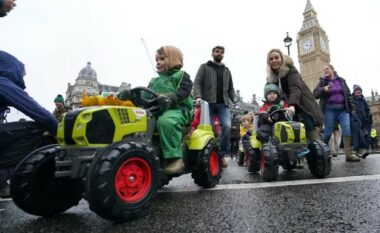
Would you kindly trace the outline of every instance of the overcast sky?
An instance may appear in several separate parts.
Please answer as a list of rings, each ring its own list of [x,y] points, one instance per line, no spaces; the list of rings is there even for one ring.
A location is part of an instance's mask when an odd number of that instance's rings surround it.
[[[184,55],[184,70],[188,72],[193,80],[200,64],[211,59],[211,48],[216,45],[223,45],[226,49],[224,62],[232,71],[235,89],[240,90],[245,101],[250,101],[254,92],[261,98],[265,82],[266,54],[272,48],[279,48],[286,52],[283,41],[287,31],[294,41],[291,47],[291,56],[298,67],[297,47],[295,43],[302,24],[306,0],[267,0],[263,1],[241,0],[193,0],[189,1],[149,0],[130,1],[126,0],[67,0],[63,1],[47,0],[37,0],[29,1],[17,0],[17,7],[6,17],[0,19],[0,49],[15,55],[26,65],[27,74],[25,78],[28,93],[51,112],[54,108],[53,98],[59,93],[66,95],[67,83],[74,83],[79,71],[90,61],[98,76],[98,81],[104,84],[119,86],[122,81],[130,83],[134,86],[146,85],[155,74],[141,40],[143,38],[149,51],[149,55],[153,61],[156,49],[163,45],[174,45],[181,49]],[[311,0],[320,24],[327,34],[330,42],[331,61],[340,76],[345,77],[351,89],[353,84],[361,85],[366,96],[370,95],[371,87],[380,92],[380,0]],[[14,110],[9,120],[21,118],[21,114]]]

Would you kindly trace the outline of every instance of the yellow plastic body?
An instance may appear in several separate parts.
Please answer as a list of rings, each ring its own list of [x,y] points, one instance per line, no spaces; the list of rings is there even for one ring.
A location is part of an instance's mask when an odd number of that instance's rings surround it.
[[[210,140],[214,138],[214,133],[212,129],[211,125],[198,125],[197,127],[190,136],[185,142],[187,145],[189,150],[199,150],[203,149]]]
[[[91,144],[86,137],[86,132],[88,123],[91,122],[93,114],[98,111],[102,111],[106,110],[109,114],[112,119],[115,129],[112,142],[117,142],[121,140],[126,136],[139,132],[147,132],[147,115],[146,110],[139,108],[134,107],[112,106],[99,106],[101,107],[86,108],[82,109],[80,113],[77,116],[73,125],[72,134],[72,138],[75,142],[75,145],[70,145],[68,146],[91,147],[104,147],[109,144]],[[62,146],[67,146],[64,139],[65,135],[64,133],[65,127],[65,119],[68,115],[66,114],[63,120],[59,123],[58,128],[57,137],[58,143]]]

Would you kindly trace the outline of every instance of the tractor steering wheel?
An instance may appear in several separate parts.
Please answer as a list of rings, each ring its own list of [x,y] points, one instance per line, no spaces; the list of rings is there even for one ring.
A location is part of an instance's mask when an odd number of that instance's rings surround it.
[[[157,106],[157,100],[158,94],[156,93],[152,90],[146,87],[136,87],[132,89],[131,88],[130,94],[131,100],[135,106],[140,107],[146,109],[152,108],[153,106]]]
[[[284,120],[288,121],[292,121],[292,117],[291,117],[287,114],[287,110],[285,109],[277,109],[273,111],[272,111],[270,115],[270,118],[274,121],[272,122],[284,121]]]

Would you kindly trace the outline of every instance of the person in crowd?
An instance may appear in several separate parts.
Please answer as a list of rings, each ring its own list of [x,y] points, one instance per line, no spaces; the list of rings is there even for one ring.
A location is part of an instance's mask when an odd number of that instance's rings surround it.
[[[293,119],[297,121],[301,121],[304,123],[308,140],[314,140],[319,138],[315,127],[321,127],[323,124],[323,114],[318,105],[313,95],[305,83],[302,79],[300,74],[294,65],[292,59],[288,56],[282,53],[282,51],[278,49],[272,49],[268,52],[267,61],[267,83],[271,83],[276,84],[279,88],[281,96],[288,104],[288,111],[290,115],[294,115]]]
[[[40,105],[30,96],[24,90],[26,87],[23,79],[25,72],[24,64],[12,55],[3,51],[0,51],[0,107],[4,109],[10,107],[14,107],[28,116],[47,129],[51,134],[55,135],[57,130],[57,121],[51,113]],[[7,181],[10,177],[12,172],[11,168],[0,169],[0,197],[9,197],[9,186]]]
[[[16,5],[15,1],[17,0],[0,0],[0,17],[3,17],[7,15],[7,13],[11,11]]]
[[[239,114],[237,113],[233,113],[232,116],[231,124],[230,141],[230,146],[231,158],[238,153],[239,148],[240,134],[240,123]]]
[[[161,109],[165,109],[157,114],[157,129],[160,136],[160,142],[166,165],[163,171],[167,174],[172,174],[181,172],[184,168],[184,164],[182,158],[182,128],[187,126],[191,119],[192,103],[191,93],[193,85],[189,75],[185,71],[181,70],[183,66],[183,54],[179,49],[173,46],[161,46],[156,53],[156,68],[159,76],[151,80],[148,87],[159,95],[157,98],[158,103]],[[118,98],[122,100],[127,100],[129,91],[125,90],[118,93]]]
[[[372,128],[371,131],[370,135],[371,139],[371,143],[370,143],[372,151],[373,152],[375,152],[377,149],[377,132],[376,128]]]
[[[360,158],[352,154],[352,142],[350,122],[350,113],[352,113],[352,98],[350,94],[350,91],[344,79],[338,75],[334,68],[331,64],[324,65],[323,74],[313,92],[315,97],[320,100],[319,104],[324,114],[324,136],[323,141],[328,144],[334,128],[337,123],[339,124],[342,130],[344,149],[347,162],[355,162],[360,161]]]
[[[55,135],[57,130],[57,121],[51,113],[40,105],[30,96],[23,90],[26,88],[25,83],[23,78],[25,74],[24,64],[12,55],[3,51],[0,51],[0,106],[5,107],[13,107],[17,109],[34,120],[38,123],[45,127],[52,135]]]
[[[353,85],[353,91],[352,95],[353,99],[353,108],[354,110],[352,115],[351,128],[353,147],[353,149],[356,153],[357,157],[365,158],[369,155],[369,151],[370,131],[372,126],[372,118],[369,107],[365,98],[362,93],[362,88],[358,85]]]
[[[53,114],[59,123],[63,118],[63,114],[68,111],[67,110],[64,105],[64,99],[62,95],[60,94],[59,94],[55,97],[54,102],[56,107],[55,108],[53,112]]]
[[[287,102],[281,99],[280,95],[280,91],[278,86],[274,84],[267,84],[264,89],[264,95],[265,97],[264,104],[259,110],[259,120],[257,132],[257,139],[264,143],[268,142],[270,137],[272,136],[272,130],[274,122],[272,118],[270,117],[271,113],[275,110],[288,108]]]
[[[309,140],[315,140],[319,139],[318,133],[317,129],[322,127],[323,123],[323,114],[318,105],[313,95],[305,83],[302,79],[300,74],[294,65],[293,60],[288,56],[282,53],[281,49],[272,49],[268,52],[267,59],[267,83],[271,83],[276,84],[279,88],[281,96],[289,105],[287,109],[290,116],[294,116],[292,120],[303,122],[305,126],[306,135]],[[299,160],[298,168],[303,167],[303,160]]]
[[[247,151],[249,146],[250,146],[249,142],[250,140],[249,138],[251,137],[253,129],[253,119],[251,114],[247,113],[248,114],[243,115],[240,120],[241,121],[240,132],[241,141],[244,151]]]
[[[203,99],[209,103],[210,115],[210,119],[214,119],[214,115],[218,115],[221,122],[222,129],[221,138],[221,149],[223,167],[227,167],[227,163],[224,156],[230,154],[230,148],[229,144],[230,140],[231,124],[230,102],[236,104],[237,102],[236,95],[230,70],[222,61],[224,57],[225,48],[221,46],[217,46],[212,49],[212,54],[213,60],[203,64],[199,68],[194,81],[194,85],[193,94],[196,99]]]
[[[329,144],[330,152],[333,157],[337,157],[338,151],[339,151],[339,147],[341,142],[342,132],[340,127],[339,124],[335,124],[337,125],[335,126],[333,132],[329,141]]]

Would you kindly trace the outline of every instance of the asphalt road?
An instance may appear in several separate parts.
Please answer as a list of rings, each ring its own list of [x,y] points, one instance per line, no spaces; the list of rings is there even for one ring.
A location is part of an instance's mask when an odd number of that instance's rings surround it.
[[[238,167],[235,160],[229,161],[229,167],[224,170],[223,177],[220,183],[216,188],[209,190],[201,189],[196,186],[188,174],[175,179],[167,186],[160,190],[146,215],[132,221],[122,224],[116,224],[103,219],[90,211],[86,202],[82,200],[79,205],[56,217],[46,218],[29,215],[21,211],[9,200],[0,199],[0,232],[14,233],[25,232],[156,232],[380,232],[380,154],[371,154],[368,158],[358,163],[348,163],[344,161],[343,155],[333,159],[333,166],[331,174],[325,179],[314,179],[307,168],[299,169],[289,172],[281,171],[278,182],[263,182],[259,174],[248,174],[245,167]]]

